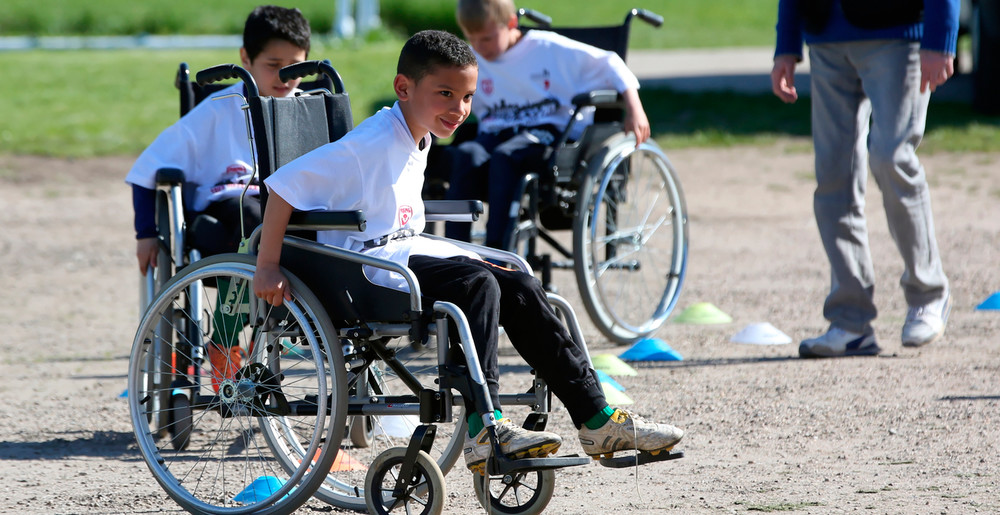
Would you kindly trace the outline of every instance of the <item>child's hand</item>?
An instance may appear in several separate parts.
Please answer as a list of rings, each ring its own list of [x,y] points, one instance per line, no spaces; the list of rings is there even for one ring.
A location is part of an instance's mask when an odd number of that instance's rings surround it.
[[[624,122],[626,133],[634,133],[636,140],[636,148],[650,137],[651,131],[650,125],[641,103],[637,90],[633,89],[629,89],[624,92],[623,97],[625,102],[626,110]]]
[[[638,112],[629,109],[626,114],[624,122],[626,132],[635,134],[636,140],[636,147],[648,139],[651,133],[649,122],[643,110],[639,109]]]
[[[261,266],[259,263],[254,274],[253,284],[254,292],[257,297],[262,299],[274,306],[280,306],[284,300],[291,300],[291,292],[288,286],[288,280],[280,271],[277,266]]]
[[[152,267],[155,268],[157,264],[158,245],[156,237],[136,239],[136,255],[140,271],[144,276],[148,268]]]

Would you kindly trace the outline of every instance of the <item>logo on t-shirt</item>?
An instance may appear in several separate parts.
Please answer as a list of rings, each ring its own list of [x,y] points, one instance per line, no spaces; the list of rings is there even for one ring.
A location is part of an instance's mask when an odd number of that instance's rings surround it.
[[[492,79],[484,79],[482,82],[481,89],[485,95],[491,95],[494,90],[494,84]]]
[[[403,205],[399,207],[399,218],[400,226],[404,227],[413,215],[413,208],[408,205]]]
[[[545,91],[548,91],[551,85],[550,77],[550,73],[548,69],[543,69],[541,73],[532,74],[530,79],[537,81],[541,83]]]
[[[241,176],[247,173],[247,168],[243,164],[237,163],[227,166],[226,171],[226,176],[233,175]]]

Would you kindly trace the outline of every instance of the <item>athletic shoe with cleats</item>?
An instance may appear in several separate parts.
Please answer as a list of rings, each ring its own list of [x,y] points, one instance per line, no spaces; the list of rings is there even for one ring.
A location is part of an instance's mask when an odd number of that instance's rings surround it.
[[[221,383],[227,379],[235,379],[236,373],[240,370],[242,363],[242,357],[241,348],[238,346],[227,348],[220,347],[213,343],[208,344],[208,354],[210,366],[211,384],[215,393],[218,393]]]
[[[530,431],[515,424],[508,418],[502,418],[496,423],[497,435],[501,448],[506,456],[511,459],[540,458],[557,452],[561,444],[561,437],[554,433],[543,431]],[[467,467],[471,470],[481,475],[485,474],[486,459],[493,451],[487,428],[483,428],[474,438],[465,435],[464,454]]]
[[[671,425],[654,423],[645,421],[629,411],[617,408],[611,416],[609,421],[595,431],[583,425],[579,432],[579,438],[585,453],[596,459],[613,457],[614,452],[624,450],[632,450],[648,452],[655,455],[662,451],[670,451],[682,438],[685,432]]]
[[[847,356],[871,356],[878,355],[881,351],[873,333],[856,333],[835,327],[831,327],[826,333],[815,338],[803,340],[799,347],[799,355],[803,358],[840,357]]]
[[[903,328],[901,337],[903,346],[910,347],[918,347],[926,345],[934,341],[942,335],[945,329],[950,311],[950,296],[946,294],[944,298],[934,301],[923,306],[909,308]]]

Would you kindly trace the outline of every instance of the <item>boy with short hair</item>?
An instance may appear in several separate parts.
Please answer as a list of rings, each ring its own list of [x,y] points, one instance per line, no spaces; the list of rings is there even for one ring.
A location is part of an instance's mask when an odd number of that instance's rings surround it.
[[[233,94],[248,95],[242,83],[238,82],[208,97],[158,136],[141,154],[126,177],[126,182],[132,186],[136,237],[136,255],[140,271],[145,274],[148,267],[155,267],[158,248],[154,211],[155,203],[156,171],[162,168],[177,168],[184,172],[186,182],[197,185],[191,205],[185,206],[188,210],[206,213],[219,221],[228,237],[200,250],[204,256],[237,250],[241,238],[240,211],[248,234],[261,222],[258,184],[250,184],[241,207],[240,196],[255,173],[244,114],[240,107],[243,102],[240,98],[216,98]],[[240,53],[241,63],[253,76],[261,96],[288,96],[294,92],[300,79],[283,83],[277,76],[282,67],[306,60],[310,47],[310,25],[299,10],[266,5],[255,8],[246,19]],[[239,346],[217,341],[207,349],[216,376],[233,374],[240,366]],[[213,385],[217,389],[218,377],[213,377]]]
[[[623,94],[626,107],[624,123],[626,131],[635,134],[637,145],[650,137],[650,126],[638,95],[638,80],[617,54],[596,48],[548,31],[533,29],[524,33],[519,29],[516,9],[512,0],[459,0],[456,13],[458,23],[475,52],[479,62],[478,92],[473,105],[473,112],[479,120],[478,137],[448,150],[452,155],[448,199],[479,199],[488,201],[490,209],[486,227],[486,246],[503,248],[504,233],[510,221],[509,205],[513,202],[522,176],[545,165],[544,151],[568,125],[574,95],[592,90],[613,89]],[[446,236],[469,242],[469,224],[448,223]],[[578,123],[576,130],[581,132],[586,123]]]
[[[516,349],[563,402],[578,428],[585,453],[596,457],[627,449],[654,451],[671,449],[684,433],[671,425],[647,423],[628,413],[608,406],[595,373],[589,367],[585,350],[576,344],[548,303],[539,281],[527,274],[495,266],[449,242],[422,237],[425,224],[421,188],[432,134],[448,138],[469,115],[477,78],[477,61],[466,44],[454,36],[442,31],[423,31],[410,38],[401,50],[394,87],[398,100],[392,108],[383,108],[339,140],[323,146],[283,166],[265,181],[270,194],[264,219],[253,284],[256,295],[275,306],[292,297],[279,266],[282,241],[292,210],[363,210],[368,223],[364,231],[322,231],[318,241],[408,265],[419,280],[423,296],[456,304],[467,316],[498,422],[497,433],[506,455],[513,458],[542,457],[557,451],[562,438],[551,432],[525,430],[502,416],[498,380],[498,327],[502,323]],[[469,404],[469,429],[464,450],[467,467],[483,473],[491,445],[482,419]],[[386,272],[371,276],[374,282],[391,287],[403,287],[400,276]]]

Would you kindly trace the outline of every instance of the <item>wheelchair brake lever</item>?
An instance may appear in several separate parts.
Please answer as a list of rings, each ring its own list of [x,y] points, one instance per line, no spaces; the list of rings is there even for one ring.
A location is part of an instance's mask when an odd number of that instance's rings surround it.
[[[353,331],[352,337],[356,338],[365,339],[370,338],[374,333],[362,318],[355,305],[352,296],[346,288],[341,290],[337,293],[336,298],[341,307],[344,311],[353,321],[359,327]]]

